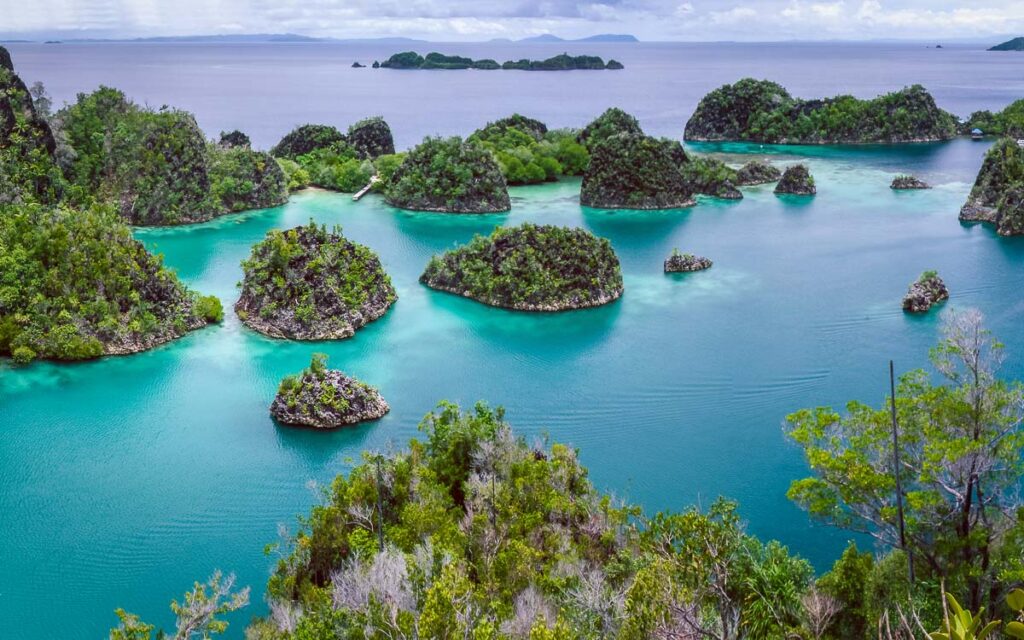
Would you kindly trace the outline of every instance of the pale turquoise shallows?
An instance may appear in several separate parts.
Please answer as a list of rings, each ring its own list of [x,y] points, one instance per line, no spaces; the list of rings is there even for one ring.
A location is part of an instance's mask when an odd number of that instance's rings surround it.
[[[652,509],[681,507],[722,494],[738,499],[754,533],[779,539],[823,568],[839,553],[847,535],[810,524],[784,497],[789,481],[806,473],[799,451],[784,440],[780,426],[786,413],[799,407],[883,398],[889,357],[900,371],[924,365],[943,314],[953,307],[978,306],[1008,347],[1007,374],[1024,374],[1024,238],[1000,238],[989,228],[961,225],[956,217],[987,144],[957,141],[948,144],[890,148],[794,148],[783,161],[808,160],[820,193],[812,199],[779,199],[768,186],[748,189],[740,203],[705,201],[691,210],[664,212],[606,212],[580,209],[577,181],[513,190],[513,210],[508,215],[450,216],[395,211],[374,195],[354,204],[349,196],[316,192],[299,194],[285,207],[230,217],[188,228],[137,231],[137,235],[196,289],[222,297],[228,310],[225,322],[148,353],[76,365],[0,366],[0,638],[103,638],[118,605],[167,625],[167,602],[216,568],[237,572],[241,583],[253,585],[254,607],[233,618],[231,637],[238,638],[249,614],[262,612],[262,590],[273,559],[261,550],[315,501],[307,482],[327,482],[363,450],[399,447],[414,433],[417,422],[439,399],[504,404],[516,429],[530,438],[544,434],[579,447],[597,485]],[[345,235],[378,251],[400,295],[390,313],[346,341],[312,344],[268,340],[242,327],[231,311],[242,260],[267,230],[303,224],[310,219],[343,226]],[[598,309],[554,315],[515,314],[423,288],[416,280],[430,255],[494,228],[526,221],[580,226],[611,240],[622,261],[626,290],[621,301]],[[315,350],[329,353],[331,365],[379,387],[393,411],[378,422],[329,433],[276,427],[266,412],[281,376],[300,370]],[[900,310],[901,295],[921,271],[935,268],[953,293],[950,302],[927,316],[909,317]],[[665,277],[661,263],[674,247],[708,256],[716,263],[708,272]],[[899,172],[914,172],[937,186],[929,191],[893,193],[887,185]],[[725,146],[729,152],[760,152],[756,147]]]

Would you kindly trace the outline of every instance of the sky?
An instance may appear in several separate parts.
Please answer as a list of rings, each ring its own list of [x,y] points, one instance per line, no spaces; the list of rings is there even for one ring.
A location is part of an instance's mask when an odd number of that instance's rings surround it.
[[[993,38],[997,36],[1024,35],[1024,0],[443,0],[0,0],[0,37],[34,39],[85,37],[125,38],[176,35],[290,33],[321,37],[358,38],[402,36],[442,41],[464,41],[522,37],[549,32],[567,38],[603,33],[628,33],[648,41],[746,41],[848,39],[910,39],[925,40]]]

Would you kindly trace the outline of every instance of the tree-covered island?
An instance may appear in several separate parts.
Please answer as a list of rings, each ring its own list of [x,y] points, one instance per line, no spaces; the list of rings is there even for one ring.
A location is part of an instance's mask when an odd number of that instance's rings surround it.
[[[988,150],[966,203],[962,207],[959,216],[960,220],[966,222],[982,222],[994,224],[999,235],[1015,235],[1024,234],[1024,150],[1012,138],[1003,138],[997,142]]]
[[[311,222],[307,225],[285,231],[271,230],[264,239],[252,248],[251,256],[242,263],[243,275],[240,298],[235,305],[235,311],[244,323],[255,330],[271,337],[301,340],[343,339],[351,336],[362,326],[383,316],[398,296],[378,257],[369,248],[347,240],[336,227],[332,232]]]
[[[468,244],[433,257],[419,280],[431,288],[471,298],[488,305],[523,311],[559,311],[597,306],[611,302],[622,296],[623,284],[619,261],[609,241],[597,237],[582,229],[542,225],[525,224],[514,228],[496,228],[489,237],[477,236]]]
[[[521,59],[516,61],[510,60],[499,65],[494,59],[485,59],[475,60],[468,57],[430,52],[425,57],[411,50],[394,54],[379,64],[379,68],[411,70],[429,70],[433,69],[452,70],[463,70],[467,69],[488,70],[560,71],[573,70],[624,70],[624,65],[616,60],[610,60],[606,63],[601,57],[586,55],[572,56],[566,53],[542,60]]]
[[[932,96],[919,84],[868,100],[847,96],[808,100],[794,98],[781,86],[773,82],[747,78],[714,90],[703,98],[685,128],[684,139],[696,141],[744,141],[783,144],[828,144],[921,142],[947,140],[957,136],[957,120],[955,116],[938,108]]]

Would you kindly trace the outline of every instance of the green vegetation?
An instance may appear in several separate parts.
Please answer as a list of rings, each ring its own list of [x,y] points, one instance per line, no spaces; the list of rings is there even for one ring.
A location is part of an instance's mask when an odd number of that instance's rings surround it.
[[[658,139],[641,134],[623,133],[602,138],[591,137],[588,143],[592,159],[581,186],[580,202],[585,206],[604,208],[655,209],[681,208],[694,205],[693,190],[682,174],[680,160],[685,160],[686,156],[678,142]]]
[[[48,204],[57,202],[63,196],[64,186],[60,170],[54,159],[56,142],[44,115],[37,112],[28,88],[15,72],[6,48],[0,47],[0,205],[8,203],[37,202]]]
[[[296,128],[284,136],[281,141],[271,149],[270,154],[277,158],[284,158],[292,160],[316,150],[329,147],[336,144],[345,142],[345,136],[334,126],[306,124]]]
[[[281,382],[276,396],[270,408],[270,414],[282,424],[325,428],[332,428],[380,418],[390,409],[376,389],[338,371],[326,369],[327,355],[315,352],[308,368],[299,374],[285,377]]]
[[[573,56],[564,53],[544,60],[537,60],[521,59],[517,61],[507,61],[502,65],[502,69],[510,70],[545,71],[582,70],[620,69],[624,68],[618,61],[610,61],[607,66],[601,57],[585,55]]]
[[[530,184],[556,180],[559,175],[581,175],[589,163],[589,155],[584,147],[576,141],[576,133],[569,130],[549,131],[543,123],[517,114],[488,124],[471,135],[466,142],[477,144],[492,152],[509,185]]]
[[[394,153],[394,145],[390,128],[381,117],[373,117],[359,121],[350,127],[346,136],[331,127],[316,125],[303,125],[290,133],[271,151],[277,158],[290,191],[311,185],[340,192],[353,193],[364,187],[379,170],[375,165],[379,162],[389,168],[393,161],[388,160]]]
[[[470,412],[444,402],[419,425],[425,440],[411,440],[408,450],[387,457],[365,455],[363,464],[335,479],[297,533],[283,541],[282,558],[267,586],[271,613],[248,628],[249,640],[293,640],[320,638],[512,638],[553,639],[669,637],[668,632],[691,623],[710,632],[726,621],[726,638],[772,639],[799,627],[799,598],[811,579],[811,567],[776,543],[764,544],[744,533],[733,503],[718,501],[706,512],[696,509],[646,518],[638,511],[594,490],[575,450],[558,443],[542,450],[514,436],[501,411],[479,404]]]
[[[956,117],[936,107],[933,97],[922,87],[915,85],[868,101],[849,96],[812,100],[795,99],[777,83],[746,78],[732,85],[725,85],[704,96],[686,126],[685,138],[691,140],[737,140],[785,144],[854,143],[887,143],[944,140],[954,137],[957,132]]]
[[[86,201],[93,197],[116,206],[127,222],[140,225],[168,225],[205,221],[223,213],[280,205],[286,200],[285,176],[266,154],[253,151],[244,143],[248,138],[239,132],[225,134],[220,144],[208,143],[190,113],[165,108],[157,111],[140,108],[115,89],[103,87],[92,93],[79,95],[76,102],[59,111],[54,120],[59,139],[69,148],[71,159],[65,169],[66,178],[85,195],[78,198]]]
[[[594,145],[613,135],[622,134],[629,134],[642,135],[643,131],[635,117],[618,108],[609,108],[584,128],[578,135],[578,141],[588,149],[592,149]]]
[[[1004,138],[994,144],[987,153],[978,174],[967,201],[961,209],[959,217],[961,221],[978,221],[992,223],[1000,235],[1018,235],[1024,233],[1024,150],[1013,139]]]
[[[235,576],[230,574],[226,578],[216,571],[204,585],[196,582],[192,590],[186,593],[182,601],[172,601],[170,608],[175,617],[176,629],[173,634],[167,634],[162,630],[157,631],[156,640],[192,640],[196,638],[207,640],[212,636],[224,633],[229,625],[221,616],[246,607],[249,603],[250,588],[234,591]],[[151,640],[155,626],[141,621],[139,617],[118,608],[115,612],[120,621],[119,625],[110,631],[109,640]]]
[[[22,363],[37,358],[72,360],[135,352],[150,348],[222,318],[220,303],[215,297],[201,297],[191,292],[136,240],[108,206],[95,205],[77,210],[61,206],[24,205],[0,207],[0,354],[10,355]]]
[[[507,184],[499,166],[490,152],[478,145],[465,142],[458,137],[444,138],[428,138],[408,153],[399,167],[395,169],[384,192],[387,202],[393,206],[412,210],[460,213],[476,213],[506,211],[510,208]]]
[[[377,256],[367,247],[351,242],[342,236],[338,226],[331,232],[311,221],[308,225],[286,231],[270,230],[265,239],[253,246],[250,258],[242,263],[244,273],[240,298],[234,307],[240,319],[255,330],[273,337],[307,340],[348,338],[363,325],[382,316],[397,297],[394,289]]]
[[[902,375],[897,391],[896,408],[899,430],[900,481],[905,495],[906,550],[912,553],[918,580],[917,591],[938,602],[940,582],[948,590],[965,595],[965,604],[974,611],[983,605],[992,611],[1001,588],[1024,579],[1024,566],[1021,562],[1020,510],[1024,505],[1017,491],[1024,452],[1024,386],[996,378],[1002,347],[982,326],[978,311],[954,313],[943,329],[943,340],[930,354],[943,383],[938,384],[923,370]],[[805,409],[787,417],[789,436],[804,449],[814,475],[792,483],[788,496],[817,519],[847,529],[867,533],[888,547],[901,547],[892,462],[892,428],[888,399],[877,408],[851,401],[844,416],[828,408]]]
[[[395,54],[380,64],[375,63],[373,68],[408,69],[435,69],[458,70],[470,69],[489,70],[543,70],[610,69],[620,69],[625,68],[619,61],[609,60],[607,66],[599,56],[570,56],[564,53],[544,60],[535,60],[523,59],[516,61],[507,61],[500,66],[493,58],[476,60],[467,57],[443,54],[435,52],[428,53],[425,57],[413,51],[408,51]]]
[[[237,147],[246,148],[251,148],[251,141],[248,135],[238,130],[234,130],[230,132],[221,132],[218,144],[224,148],[233,148]]]
[[[692,192],[725,199],[741,199],[743,196],[736,186],[739,181],[737,171],[729,167],[722,161],[706,156],[691,156],[683,154],[687,160],[679,165],[679,170]]]
[[[469,297],[489,305],[529,311],[551,311],[595,306],[610,302],[622,295],[623,285],[619,262],[609,242],[581,229],[526,224],[513,228],[496,228],[489,237],[477,236],[467,245],[433,257],[419,280],[430,287]]]
[[[961,126],[961,132],[966,134],[976,128],[981,130],[985,135],[1010,136],[1016,138],[1024,138],[1024,98],[1012,103],[1000,112],[993,113],[987,110],[973,112],[968,121]]]

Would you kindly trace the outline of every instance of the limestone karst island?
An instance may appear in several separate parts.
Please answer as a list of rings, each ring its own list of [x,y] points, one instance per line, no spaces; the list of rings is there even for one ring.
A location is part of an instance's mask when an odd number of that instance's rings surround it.
[[[0,3],[0,550],[0,640],[1024,640],[1024,8],[1016,1],[589,0],[585,2],[424,0],[412,3],[119,0]]]

